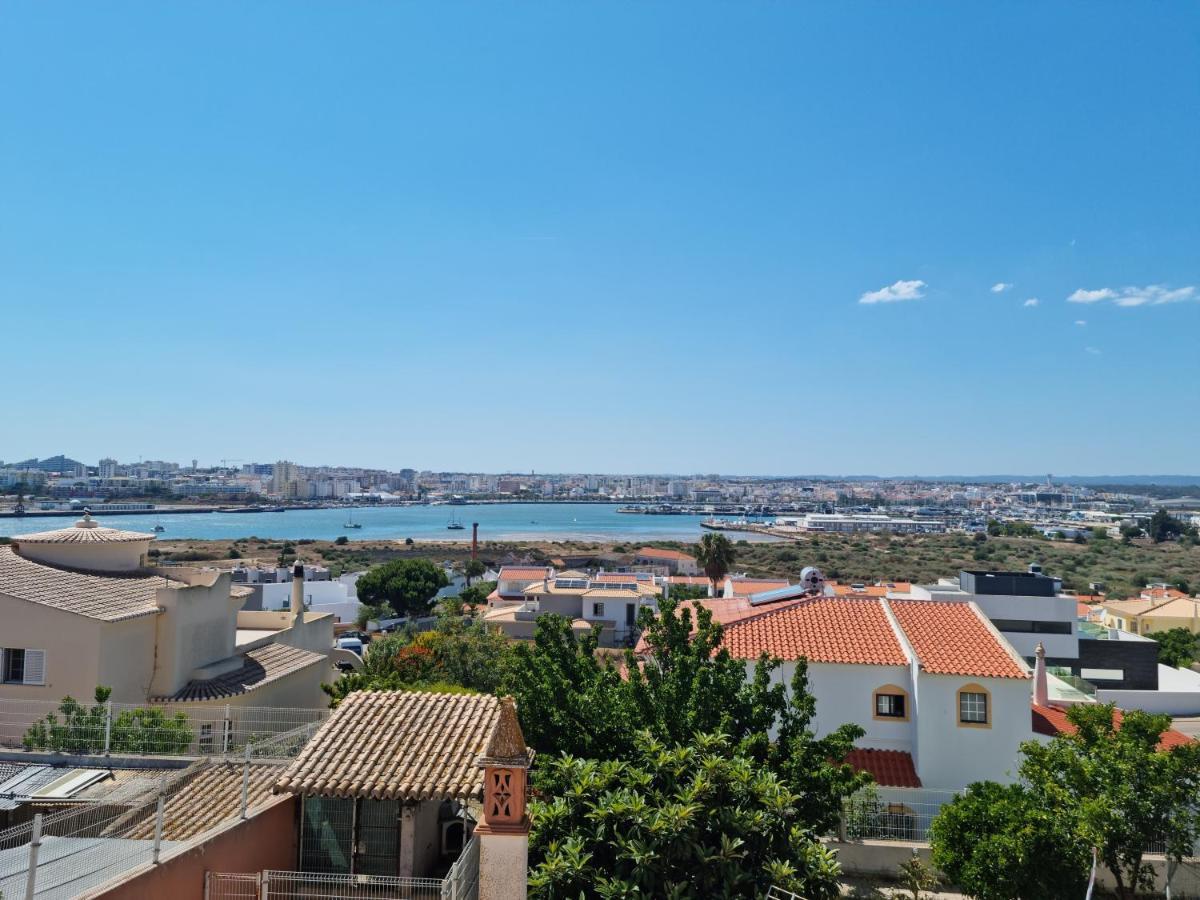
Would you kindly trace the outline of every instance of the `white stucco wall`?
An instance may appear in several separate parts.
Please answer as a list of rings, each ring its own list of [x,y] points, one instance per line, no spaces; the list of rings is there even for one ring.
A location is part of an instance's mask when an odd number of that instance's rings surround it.
[[[813,727],[818,736],[824,736],[843,724],[850,723],[860,725],[867,734],[857,742],[857,746],[913,752],[913,703],[911,678],[907,667],[818,663],[808,664],[809,688],[817,699],[816,718]],[[874,718],[874,691],[886,685],[901,687],[908,695],[908,721]],[[797,663],[787,660],[774,675],[775,680],[790,686]],[[754,664],[748,665],[748,677],[752,677]]]
[[[917,751],[913,757],[924,788],[957,790],[974,781],[985,780],[1008,782],[1015,779],[1020,743],[1033,738],[1031,712],[1031,682],[1027,679],[983,678],[964,676],[932,675],[924,672],[919,676],[917,707]],[[989,709],[991,721],[989,727],[972,727],[960,725],[958,721],[958,690],[970,684],[980,685],[990,693]]]

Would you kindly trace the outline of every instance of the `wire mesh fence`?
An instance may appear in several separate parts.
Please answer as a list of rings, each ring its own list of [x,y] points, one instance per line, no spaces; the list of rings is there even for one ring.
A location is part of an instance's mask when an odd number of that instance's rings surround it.
[[[870,787],[843,800],[841,829],[843,836],[851,840],[928,841],[930,824],[942,806],[954,799],[956,792],[919,789],[893,789]]]
[[[149,791],[143,783],[115,790],[96,802],[75,804],[67,808],[38,814],[31,821],[0,832],[0,896],[25,897],[31,884],[37,900],[55,900],[73,897],[135,866],[158,861],[161,852],[174,844],[163,838],[160,810],[176,793],[184,789],[192,773],[190,768],[163,778]]]
[[[443,900],[443,881],[435,878],[407,878],[392,876],[267,871],[262,874],[261,900],[301,900],[305,898],[325,898],[329,900]]]
[[[254,707],[214,704],[152,704],[83,703],[67,698],[59,702],[0,700],[0,748],[55,751],[79,754],[135,754],[197,756],[223,755],[239,751],[247,745],[261,744],[290,734],[305,737],[330,714],[327,709]]]

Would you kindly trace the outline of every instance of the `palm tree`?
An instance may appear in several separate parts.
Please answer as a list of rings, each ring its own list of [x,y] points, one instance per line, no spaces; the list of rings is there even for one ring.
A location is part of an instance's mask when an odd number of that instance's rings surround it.
[[[469,559],[464,566],[464,572],[466,579],[466,586],[470,587],[472,579],[483,575],[486,570],[484,564],[480,561],[476,559]]]
[[[728,573],[736,558],[736,553],[734,547],[725,535],[717,532],[710,532],[703,535],[699,543],[696,555],[697,562],[712,581],[719,594],[719,584]]]

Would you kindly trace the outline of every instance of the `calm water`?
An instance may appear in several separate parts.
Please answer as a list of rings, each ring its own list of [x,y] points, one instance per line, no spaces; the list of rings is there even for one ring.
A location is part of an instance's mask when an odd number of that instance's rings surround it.
[[[430,506],[297,510],[263,513],[217,513],[98,516],[106,526],[149,533],[157,522],[164,527],[161,538],[226,539],[254,536],[277,539],[333,539],[343,534],[353,539],[470,540],[472,521],[480,524],[480,540],[698,540],[702,516],[655,516],[618,513],[614,504],[493,504],[473,506]],[[63,528],[74,522],[75,517],[0,518],[0,536]],[[736,533],[730,539],[773,540],[768,537],[747,533]],[[445,528],[452,516],[466,526],[462,532]],[[344,529],[349,514],[362,528]]]

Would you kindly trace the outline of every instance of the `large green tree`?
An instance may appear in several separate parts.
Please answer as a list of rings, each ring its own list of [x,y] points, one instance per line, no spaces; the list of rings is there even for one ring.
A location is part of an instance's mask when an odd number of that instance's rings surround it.
[[[643,609],[640,620],[647,656],[643,659],[627,651],[621,659],[597,651],[595,632],[577,638],[565,618],[540,616],[533,644],[517,645],[505,689],[514,695],[527,742],[543,755],[567,754],[590,759],[619,760],[634,752],[642,731],[667,744],[687,744],[698,732],[727,734],[741,753],[779,775],[799,797],[798,815],[811,826],[826,829],[834,827],[842,798],[864,784],[867,778],[840,764],[863,732],[858,726],[844,725],[818,740],[811,728],[816,706],[808,687],[806,664],[800,660],[789,686],[778,683],[779,661],[763,657],[754,664],[748,678],[746,661],[733,658],[721,645],[722,629],[707,609],[663,599],[658,617]]]
[[[966,792],[942,808],[931,827],[932,861],[950,880],[978,900],[1078,900],[1084,895],[1089,872],[1090,848],[1072,829],[1063,829],[1063,817],[1054,810],[1045,808],[1024,785],[983,782],[970,785]]]
[[[430,612],[432,602],[438,591],[450,584],[443,568],[427,559],[399,559],[372,568],[359,578],[356,588],[359,601],[371,607],[391,609],[396,616],[423,616]]]
[[[671,898],[675,900],[764,897],[773,883],[813,900],[839,897],[837,859],[794,812],[799,798],[779,777],[736,750],[736,743],[724,735],[698,734],[685,744],[669,745],[643,732],[626,760],[595,761],[563,756],[542,763],[537,774],[538,797],[530,804],[531,824],[529,896],[546,900],[609,898]]]
[[[1161,664],[1174,667],[1185,667],[1195,661],[1200,653],[1200,648],[1197,635],[1186,628],[1180,627],[1164,631],[1150,633],[1145,636],[1159,643],[1159,653],[1158,660]]]
[[[707,532],[700,538],[695,555],[697,562],[709,578],[719,585],[731,569],[736,559],[736,550],[726,536],[718,532]]]
[[[1160,736],[1171,727],[1170,717],[1133,710],[1124,712],[1118,728],[1112,703],[1075,705],[1067,713],[1077,732],[1057,737],[1045,745],[1034,742],[1024,744],[1020,774],[1043,808],[1062,811],[1067,824],[1071,818],[1078,834],[1098,851],[1099,857],[1116,877],[1119,897],[1130,898],[1152,882],[1152,873],[1142,860],[1152,844],[1162,844],[1167,855],[1177,862],[1191,854],[1200,834],[1200,815],[1195,802],[1200,793],[1200,743],[1192,742],[1166,750],[1160,749]]]
[[[1160,508],[1152,516],[1147,529],[1149,535],[1154,543],[1159,543],[1189,534],[1195,534],[1195,529],[1169,514],[1165,508]]]
[[[1013,789],[975,785],[966,797],[944,807],[932,826],[934,851],[939,866],[983,900],[1069,896],[1081,873],[1080,856],[1093,850],[1116,879],[1118,896],[1127,900],[1153,885],[1152,871],[1143,858],[1153,848],[1177,862],[1190,855],[1200,834],[1200,813],[1195,802],[1200,793],[1200,744],[1194,741],[1164,749],[1160,740],[1170,725],[1170,717],[1126,710],[1118,723],[1113,704],[1079,704],[1071,707],[1066,715],[1076,731],[1059,735],[1047,743],[1028,742],[1023,745],[1019,785]],[[987,881],[1008,885],[985,894]]]

